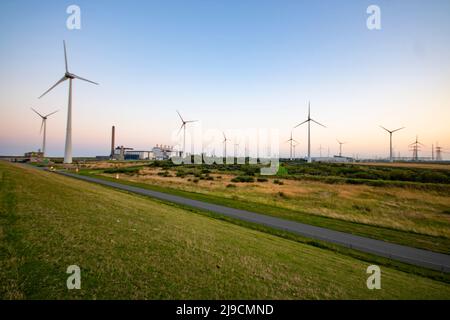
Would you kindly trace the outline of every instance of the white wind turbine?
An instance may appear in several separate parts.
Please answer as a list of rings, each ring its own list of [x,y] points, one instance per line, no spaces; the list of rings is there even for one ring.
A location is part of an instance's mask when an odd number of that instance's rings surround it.
[[[227,138],[225,134],[225,132],[223,132],[224,140],[223,139],[224,149],[224,158],[228,157],[227,156],[227,142],[230,140],[228,139]]]
[[[64,159],[64,163],[68,164],[72,163],[72,80],[77,79],[85,81],[94,84],[98,85],[98,83],[89,80],[78,76],[74,74],[69,72],[68,67],[66,48],[65,41],[63,41],[64,50],[65,66],[65,73],[63,77],[59,80],[49,89],[40,96],[39,99],[41,98],[58,85],[64,81],[69,80],[69,86],[68,109],[67,120],[66,135],[65,148]]]
[[[295,143],[299,144],[297,143],[299,142],[294,139],[293,138],[293,133],[291,129],[290,137],[291,138],[286,141],[287,142],[291,143],[290,144],[290,160],[293,160],[293,148],[295,147],[294,143]],[[294,155],[295,157],[295,153],[294,151]]]
[[[338,140],[337,141],[339,145],[339,157],[342,157],[342,145],[348,143],[346,142],[342,142]]]
[[[300,126],[305,123],[308,123],[308,163],[311,163],[311,148],[310,131],[310,125],[311,121],[312,121],[321,126],[325,128],[327,127],[323,125],[316,121],[310,117],[310,102],[308,102],[308,119],[294,127],[295,128],[299,127]]]
[[[379,126],[383,129],[389,133],[390,137],[390,162],[393,162],[393,155],[392,138],[392,134],[397,131],[404,129],[406,127],[402,127],[394,130],[389,130],[382,126]]]
[[[186,124],[189,123],[197,122],[199,120],[186,120],[186,121],[182,118],[181,114],[177,111],[176,111],[178,114],[182,122],[182,124],[178,132],[178,135],[183,128],[183,156],[185,155],[185,151],[186,133]]]
[[[42,133],[43,130],[43,134],[42,151],[43,157],[45,157],[46,141],[46,122],[48,117],[59,111],[60,110],[57,110],[53,112],[46,115],[42,115],[37,111],[33,108],[31,108],[36,114],[40,116],[42,120],[41,125],[40,132]]]

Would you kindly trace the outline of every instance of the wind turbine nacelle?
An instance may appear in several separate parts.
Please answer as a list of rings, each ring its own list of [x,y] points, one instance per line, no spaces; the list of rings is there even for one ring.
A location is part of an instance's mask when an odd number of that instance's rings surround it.
[[[66,78],[71,79],[75,79],[75,76],[72,74],[68,72],[66,72],[65,75]]]

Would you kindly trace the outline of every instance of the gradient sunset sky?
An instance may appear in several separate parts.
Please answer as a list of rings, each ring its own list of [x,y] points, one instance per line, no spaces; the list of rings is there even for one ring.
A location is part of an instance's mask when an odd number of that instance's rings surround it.
[[[280,128],[281,155],[288,156],[289,147],[286,142],[292,127],[306,119],[308,100],[313,118],[326,125],[327,129],[312,126],[313,155],[319,155],[319,145],[335,154],[339,151],[336,139],[347,141],[343,153],[363,157],[388,156],[389,136],[378,125],[390,128],[407,127],[394,136],[395,155],[410,156],[408,146],[417,136],[424,145],[422,156],[431,156],[431,145],[436,143],[450,150],[450,0],[331,1],[206,0],[198,1],[39,1],[1,0],[0,8],[0,155],[19,155],[41,147],[40,120],[29,108],[34,107],[43,113],[61,109],[48,120],[47,155],[62,156],[64,151],[68,82],[63,83],[42,99],[36,99],[63,75],[64,65],[62,40],[66,39],[70,71],[101,84],[96,86],[80,81],[74,81],[73,112],[73,156],[109,155],[111,124],[117,126],[116,144],[148,150],[156,144],[172,144],[171,135],[181,126],[175,110],[179,110],[186,118],[202,120],[202,127],[223,130],[253,128]],[[367,6],[375,4],[381,8],[381,30],[371,31],[366,28]],[[81,7],[81,30],[68,30],[66,9],[71,3]],[[304,157],[307,147],[306,125],[294,130],[294,139],[301,141],[296,154]]]

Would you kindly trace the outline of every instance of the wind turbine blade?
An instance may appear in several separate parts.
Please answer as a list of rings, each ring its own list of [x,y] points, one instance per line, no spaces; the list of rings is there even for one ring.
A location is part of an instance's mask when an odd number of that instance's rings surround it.
[[[99,84],[95,82],[81,77],[74,74],[71,75],[75,76],[73,77],[90,83],[97,85],[99,85]]]
[[[40,132],[41,134],[42,132],[42,131],[44,124],[45,119],[43,118],[41,123]]]
[[[54,114],[58,112],[60,110],[57,110],[51,113],[46,115],[45,117],[49,117],[49,116]]]
[[[183,123],[185,123],[185,122],[178,110],[176,110],[176,111],[180,118]]]
[[[392,133],[403,129],[406,127],[402,127],[400,128],[399,128],[395,130],[392,131]]]
[[[183,123],[180,128],[177,134],[178,136],[180,134],[181,130],[182,130],[184,125],[186,124],[184,123]]]
[[[66,80],[68,79],[65,76],[63,77],[59,80],[49,89],[40,96],[39,99],[41,98],[54,88],[61,83]]]
[[[391,131],[380,125],[380,127],[387,131],[387,132],[392,133]]]
[[[308,103],[308,119],[310,119],[310,100]]]
[[[326,126],[312,119],[310,119],[310,120],[323,127],[326,128]]]
[[[68,71],[68,63],[67,58],[66,47],[65,40],[63,40],[64,51],[65,65],[65,69],[67,73]]]
[[[226,142],[227,139],[225,133],[223,132],[224,139]]]
[[[309,121],[309,120],[310,119],[306,120],[303,122],[294,127],[295,128],[296,128]]]
[[[44,118],[44,116],[43,116],[33,108],[31,108],[32,110],[42,118]]]
[[[189,123],[198,122],[198,120],[188,120],[190,121],[185,121],[185,123]]]

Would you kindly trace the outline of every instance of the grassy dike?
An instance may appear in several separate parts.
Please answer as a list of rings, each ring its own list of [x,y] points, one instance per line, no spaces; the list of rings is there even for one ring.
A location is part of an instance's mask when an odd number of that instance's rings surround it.
[[[153,299],[201,298],[208,299],[280,298],[293,299],[420,299],[450,299],[450,285],[445,283],[382,266],[382,290],[367,290],[366,285],[368,263],[342,254],[293,241],[210,217],[197,214],[150,199],[117,191],[97,185],[25,167],[0,162],[0,297],[4,299],[144,298]],[[81,290],[66,290],[66,267],[73,264],[79,265],[82,271]]]

